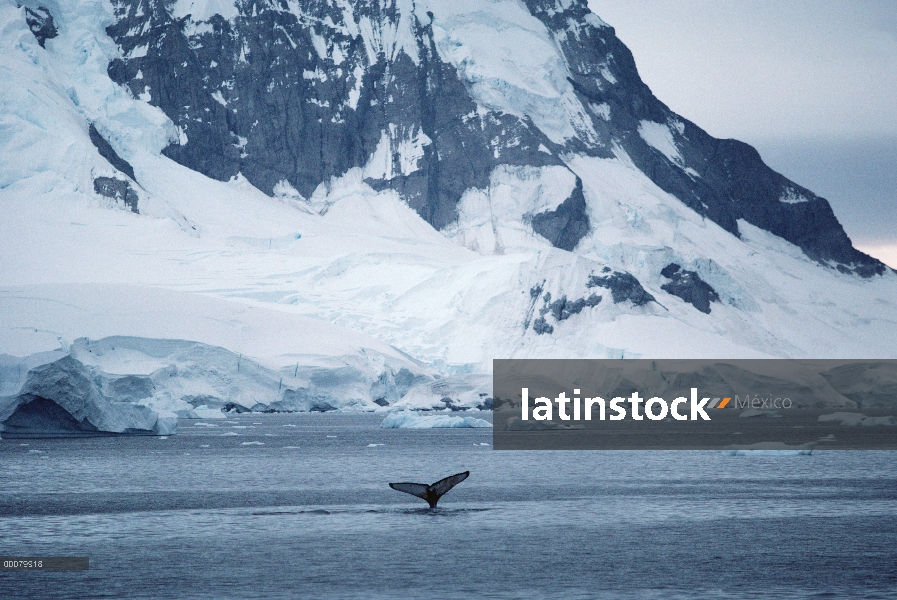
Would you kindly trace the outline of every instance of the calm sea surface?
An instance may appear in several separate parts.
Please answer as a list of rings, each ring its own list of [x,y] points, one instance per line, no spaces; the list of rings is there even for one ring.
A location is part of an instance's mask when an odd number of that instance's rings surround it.
[[[0,555],[90,556],[90,571],[54,572],[0,572],[1,598],[897,598],[897,452],[824,452],[792,457],[726,456],[719,452],[500,452],[491,450],[491,429],[380,430],[381,415],[306,414],[302,415],[244,415],[216,421],[182,421],[178,434],[165,439],[145,437],[0,441]],[[387,488],[388,481],[431,482],[466,469],[472,476],[444,497],[434,512],[423,501]]]

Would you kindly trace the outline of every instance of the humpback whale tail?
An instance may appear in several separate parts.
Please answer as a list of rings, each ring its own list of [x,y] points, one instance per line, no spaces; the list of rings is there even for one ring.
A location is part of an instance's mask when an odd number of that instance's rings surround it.
[[[469,470],[461,473],[455,474],[440,480],[430,485],[415,483],[389,483],[390,487],[395,490],[413,495],[423,499],[429,503],[430,508],[435,508],[440,498],[453,488],[454,486],[463,481],[470,475]]]

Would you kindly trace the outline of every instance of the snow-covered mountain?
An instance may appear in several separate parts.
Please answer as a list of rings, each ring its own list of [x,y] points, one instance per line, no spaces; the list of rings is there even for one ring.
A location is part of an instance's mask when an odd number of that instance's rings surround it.
[[[321,389],[328,406],[381,407],[413,398],[416,406],[481,403],[493,357],[893,357],[897,335],[897,275],[853,246],[825,200],[768,168],[754,149],[738,141],[716,139],[669,110],[640,80],[631,54],[583,0],[126,0],[83,2],[22,0],[0,3],[0,211],[0,353],[5,353],[3,392],[13,398],[37,363],[10,357],[67,355],[99,377],[130,375],[89,362],[78,339],[129,337],[128,347],[161,369],[183,363],[187,346],[169,346],[163,359],[152,339],[185,340],[215,349],[207,372],[224,370],[225,356],[247,356],[266,371],[256,404],[268,406],[299,390]],[[338,364],[352,365],[353,393],[298,377],[305,366],[336,374]],[[219,386],[214,393],[182,395],[211,406],[227,395]]]

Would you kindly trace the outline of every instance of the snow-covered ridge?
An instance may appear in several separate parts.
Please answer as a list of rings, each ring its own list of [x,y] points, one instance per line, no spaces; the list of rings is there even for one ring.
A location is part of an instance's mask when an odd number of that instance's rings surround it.
[[[865,277],[882,274],[884,266],[853,248],[825,201],[768,169],[753,149],[730,140],[717,140],[669,111],[640,80],[628,50],[582,0],[393,1],[300,4],[295,2],[242,3],[115,0],[109,34],[122,53],[108,65],[111,78],[165,112],[177,125],[164,154],[219,181],[240,176],[272,196],[285,184],[305,199],[318,195],[321,187],[357,168],[375,189],[393,189],[429,223],[439,230],[460,226],[469,209],[463,202],[471,190],[487,195],[495,173],[508,166],[564,166],[574,154],[608,159],[622,153],[657,186],[737,237],[739,219],[789,240],[822,265],[836,265]],[[556,247],[572,251],[591,224],[578,191],[558,213],[535,214],[531,229]],[[793,206],[789,189],[808,199],[808,206]],[[566,218],[568,231],[556,230]]]

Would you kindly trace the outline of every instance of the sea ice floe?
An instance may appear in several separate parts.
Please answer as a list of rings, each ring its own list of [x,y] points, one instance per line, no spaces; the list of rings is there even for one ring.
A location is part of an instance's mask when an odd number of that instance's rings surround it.
[[[444,428],[491,428],[492,424],[485,420],[476,418],[444,415],[424,416],[408,412],[402,412],[389,414],[381,424],[381,428],[387,429],[392,428],[417,429]]]

